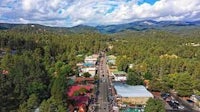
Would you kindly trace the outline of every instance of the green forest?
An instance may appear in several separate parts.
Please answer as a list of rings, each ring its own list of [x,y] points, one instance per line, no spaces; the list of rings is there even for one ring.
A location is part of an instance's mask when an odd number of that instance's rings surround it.
[[[117,60],[116,62],[118,69],[129,73],[128,81],[131,85],[136,78],[140,85],[145,80],[150,80],[149,89],[153,91],[163,91],[176,90],[179,96],[188,96],[194,94],[200,95],[200,45],[200,29],[192,32],[189,31],[183,35],[179,33],[173,33],[155,30],[148,31],[134,32],[127,31],[114,34],[102,34],[97,32],[87,31],[79,33],[63,33],[29,29],[19,30],[0,30],[0,59],[0,108],[0,112],[32,112],[39,107],[41,112],[50,112],[55,111],[62,112],[66,112],[67,108],[67,97],[66,93],[67,89],[70,84],[68,77],[79,74],[77,72],[76,63],[83,61],[84,56],[93,54],[94,53],[98,53],[103,50],[107,51],[107,55],[111,54],[117,56]],[[133,68],[129,68],[129,64],[133,64]],[[108,46],[113,46],[113,48],[109,50]]]
[[[30,30],[4,30],[0,31],[0,43],[1,48],[0,50],[1,54],[0,79],[0,111],[3,112],[13,111],[22,112],[32,112],[39,107],[41,112],[49,112],[56,111],[63,112],[67,110],[67,98],[66,94],[67,88],[69,84],[68,77],[73,75],[77,75],[76,63],[83,61],[85,55],[89,55],[100,51],[106,48],[107,37],[102,35],[98,33],[91,32],[87,32],[79,34],[71,33],[64,34],[66,33],[60,34],[55,32],[41,31]]]
[[[200,52],[200,39],[199,30],[189,31],[188,30],[187,34],[181,35],[181,33],[172,33],[161,31],[156,31],[151,31],[143,32],[128,32],[117,34],[111,35],[113,41],[109,44],[113,46],[113,49],[108,52],[108,54],[113,54],[118,56],[116,62],[118,69],[129,73],[127,82],[134,85],[141,84],[141,80],[150,80],[149,86],[149,90],[154,91],[169,92],[169,90],[176,90],[179,96],[189,96],[193,94],[200,95]],[[129,64],[133,64],[133,68],[129,68]]]

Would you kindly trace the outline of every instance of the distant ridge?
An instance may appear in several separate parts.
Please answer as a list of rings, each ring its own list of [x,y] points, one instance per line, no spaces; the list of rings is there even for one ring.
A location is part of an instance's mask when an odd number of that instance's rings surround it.
[[[11,30],[24,31],[22,30],[31,31],[47,31],[61,33],[76,33],[91,32],[98,32],[98,30],[94,27],[87,26],[85,25],[81,25],[73,27],[54,27],[46,26],[38,24],[20,24],[4,23],[0,23],[0,30]]]
[[[36,24],[16,24],[4,23],[0,23],[0,30],[20,30],[20,31],[25,29],[29,31],[29,29],[34,31],[40,30],[44,31],[48,31],[60,33],[75,33],[94,32],[98,32],[106,34],[115,33],[126,31],[138,31],[157,30],[161,30],[173,32],[180,32],[184,30],[199,29],[200,29],[200,21],[189,22],[181,21],[159,21],[161,22],[150,20],[144,20],[146,21],[141,21],[133,22],[125,24],[111,25],[104,25],[93,27],[85,25],[80,25],[72,27],[53,27]]]
[[[96,27],[100,32],[105,33],[115,33],[124,31],[129,30],[137,31],[152,30],[152,29],[163,30],[171,31],[171,29],[175,29],[179,30],[180,29],[184,29],[200,27],[200,21],[191,22],[177,21],[161,21],[159,22],[150,20],[146,20],[144,21],[140,21],[124,24],[115,25],[99,26]]]

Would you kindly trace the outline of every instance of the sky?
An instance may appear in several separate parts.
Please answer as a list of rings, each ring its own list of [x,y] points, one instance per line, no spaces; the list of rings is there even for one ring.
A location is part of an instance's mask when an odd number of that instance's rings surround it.
[[[51,26],[66,27],[70,27],[80,25],[79,24],[92,26],[103,25],[119,24],[128,23],[136,21],[148,20],[163,21],[196,21],[200,20],[200,0],[0,0],[0,23],[24,23],[22,24],[32,23],[46,25]]]

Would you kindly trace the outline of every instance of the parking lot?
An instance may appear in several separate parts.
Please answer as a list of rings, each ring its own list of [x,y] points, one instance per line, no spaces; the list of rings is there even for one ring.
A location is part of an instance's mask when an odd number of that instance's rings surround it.
[[[190,108],[189,108],[186,106],[180,101],[172,95],[169,93],[152,92],[152,94],[153,94],[155,98],[161,99],[165,105],[165,108],[167,112],[197,112],[195,111],[194,111]]]
[[[161,97],[171,108],[168,109],[171,110],[179,110],[180,111],[185,110],[185,107],[178,101],[172,96],[168,93],[163,93],[160,95]]]

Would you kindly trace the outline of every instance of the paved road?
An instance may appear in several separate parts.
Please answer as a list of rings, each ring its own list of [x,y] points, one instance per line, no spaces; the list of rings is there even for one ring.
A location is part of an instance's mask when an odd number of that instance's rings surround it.
[[[193,109],[192,106],[191,106],[185,102],[180,98],[176,95],[174,95],[176,94],[171,91],[171,95],[182,105],[185,107],[183,110],[175,111],[172,112],[200,112],[198,111]],[[167,111],[170,112],[172,111]]]
[[[99,92],[98,103],[100,104],[99,107],[98,112],[109,112],[109,108],[108,95],[108,87],[109,85],[108,80],[109,82],[107,69],[105,55],[103,54],[102,58],[100,60],[99,69],[98,73],[99,73],[100,82],[99,87]]]

